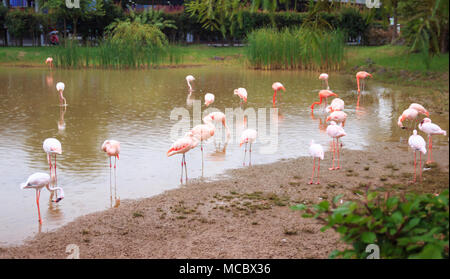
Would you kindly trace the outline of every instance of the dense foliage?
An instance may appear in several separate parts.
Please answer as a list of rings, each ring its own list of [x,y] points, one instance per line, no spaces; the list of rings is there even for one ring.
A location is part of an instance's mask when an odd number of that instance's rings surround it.
[[[368,244],[376,244],[379,248],[380,258],[449,258],[449,191],[445,190],[439,195],[423,194],[419,195],[410,193],[403,196],[382,197],[378,192],[367,192],[364,201],[350,201],[340,204],[341,195],[334,198],[332,202],[324,201],[318,204],[311,206],[300,204],[292,207],[292,209],[303,211],[303,218],[316,218],[325,224],[322,231],[332,228],[340,234],[343,241],[353,246],[343,251],[334,251],[329,257],[358,258],[367,258],[369,251],[365,251]]]

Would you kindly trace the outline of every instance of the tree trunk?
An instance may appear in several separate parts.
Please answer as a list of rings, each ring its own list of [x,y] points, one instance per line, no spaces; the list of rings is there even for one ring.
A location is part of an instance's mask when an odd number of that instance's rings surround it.
[[[444,53],[448,51],[448,26],[449,25],[445,24],[443,26],[442,32],[443,31],[441,36],[440,49],[441,53]]]

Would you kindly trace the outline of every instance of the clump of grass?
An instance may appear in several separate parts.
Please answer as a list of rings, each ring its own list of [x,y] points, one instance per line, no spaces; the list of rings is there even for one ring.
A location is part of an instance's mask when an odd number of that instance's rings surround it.
[[[246,51],[248,61],[252,67],[260,69],[290,69],[313,70],[339,70],[344,58],[344,34],[340,31],[335,31],[327,32],[305,28],[285,29],[279,31],[275,29],[268,28],[264,28],[252,32],[248,36],[248,45]]]
[[[133,218],[142,217],[144,217],[143,213],[139,211],[135,211],[137,212],[133,212]]]

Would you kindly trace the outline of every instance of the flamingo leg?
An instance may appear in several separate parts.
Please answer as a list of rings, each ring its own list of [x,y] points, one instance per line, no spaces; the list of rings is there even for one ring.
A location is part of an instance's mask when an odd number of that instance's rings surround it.
[[[116,169],[114,166],[114,198],[116,201],[117,197],[116,193],[117,191],[117,176]]]
[[[315,167],[315,157],[313,157],[313,166],[312,175],[310,180],[308,184],[313,184],[313,180]]]
[[[115,160],[114,169],[116,169],[116,165],[117,157],[115,157]]]
[[[187,170],[187,166],[186,162],[185,155],[183,155],[184,159],[185,174],[185,180],[186,184],[188,180]]]
[[[252,143],[250,143],[249,156],[249,166],[251,166],[251,161],[252,147]]]
[[[54,167],[55,181],[57,184],[57,177],[56,170],[57,166],[56,161],[56,154],[53,156],[55,157],[54,162]]]
[[[110,170],[112,168],[111,157],[110,155],[109,159],[110,163]]]
[[[420,181],[422,181],[422,163],[421,158],[422,152],[419,152],[419,162],[420,176]]]
[[[201,141],[201,146],[202,160],[202,178],[204,174],[204,166],[203,151],[203,143],[202,145],[203,141]]]
[[[329,170],[333,170],[335,169],[334,165],[335,167],[335,146],[334,139],[333,137],[333,142],[332,146],[333,152],[332,167],[333,168],[329,168]]]
[[[432,149],[432,137],[430,134],[430,163],[433,162],[433,157],[432,154],[433,156]]]
[[[47,154],[47,158],[49,163],[50,175],[51,178],[52,176],[52,167],[51,158],[50,154]]]
[[[416,181],[416,151],[414,151],[414,177],[412,182],[415,183]]]
[[[180,182],[182,185],[183,178],[182,180],[183,176],[183,172],[184,160],[184,153],[181,161],[181,171]]]
[[[40,190],[36,190],[36,198],[37,208],[38,212],[39,224],[42,224],[42,221],[40,211],[39,198],[40,200]]]
[[[317,180],[316,184],[320,184],[319,178],[320,170],[320,158],[318,158],[318,167],[317,176]]]
[[[112,169],[110,164],[110,206],[112,209]],[[110,156],[110,160],[111,162],[111,158]]]
[[[340,169],[340,160],[339,145],[339,140],[337,137],[336,141],[337,149],[337,165],[336,169]]]
[[[247,144],[249,143],[245,143],[245,150],[244,155],[243,166],[245,166],[245,162],[247,150]]]

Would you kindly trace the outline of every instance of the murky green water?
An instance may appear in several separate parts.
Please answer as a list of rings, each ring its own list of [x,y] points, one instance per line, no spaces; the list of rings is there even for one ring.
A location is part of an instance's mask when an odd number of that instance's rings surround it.
[[[0,245],[20,242],[39,231],[34,190],[20,190],[19,185],[31,174],[38,171],[48,172],[48,166],[42,143],[47,137],[55,137],[61,141],[64,153],[58,157],[58,185],[64,188],[66,197],[57,206],[48,201],[49,193],[44,189],[41,196],[42,231],[52,230],[81,215],[114,206],[114,195],[121,199],[148,197],[179,186],[180,156],[165,157],[172,142],[170,134],[178,120],[170,120],[171,110],[178,108],[193,115],[195,100],[202,100],[206,92],[214,92],[216,100],[212,106],[221,110],[239,108],[239,98],[232,93],[235,88],[244,87],[248,90],[248,103],[242,108],[266,109],[267,126],[278,124],[278,142],[273,153],[260,149],[266,144],[263,138],[256,143],[252,157],[253,164],[269,163],[280,159],[308,155],[309,140],[313,139],[328,148],[331,141],[326,134],[325,113],[318,107],[313,117],[310,112],[310,104],[318,99],[317,94],[322,85],[318,78],[319,73],[311,73],[288,71],[254,71],[239,67],[225,67],[209,66],[205,67],[136,71],[88,70],[54,70],[26,68],[0,68],[0,171]],[[374,80],[369,80],[360,107],[356,110],[356,83],[353,76],[330,73],[330,88],[346,102],[346,111],[349,116],[345,126],[348,136],[342,139],[345,149],[365,149],[383,140],[398,144],[401,137],[406,138],[408,134],[396,126],[397,117],[407,105],[402,103],[402,94],[409,94],[418,89],[386,86]],[[213,177],[227,169],[242,167],[243,150],[232,136],[225,151],[211,140],[205,147],[205,177]],[[109,138],[121,141],[122,147],[117,172],[117,189],[110,189],[110,172],[108,158],[100,149],[102,142]],[[198,148],[187,153],[187,163],[190,179],[201,176],[201,154]],[[279,93],[278,116],[271,117],[269,111],[272,106],[272,93],[271,86],[274,81],[281,81],[288,91]],[[67,85],[64,93],[68,104],[65,110],[59,107],[55,84],[61,80]],[[448,131],[448,116],[432,115],[431,119]],[[195,75],[194,93],[189,97],[185,78],[189,74]],[[448,137],[436,136],[433,145],[448,145]],[[236,125],[237,119],[231,130],[236,135]]]

